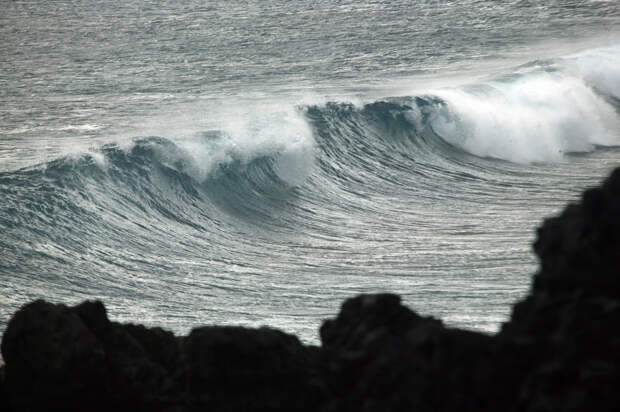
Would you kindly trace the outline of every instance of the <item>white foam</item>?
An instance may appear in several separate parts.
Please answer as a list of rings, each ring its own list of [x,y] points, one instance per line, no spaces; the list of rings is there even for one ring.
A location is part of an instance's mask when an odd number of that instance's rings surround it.
[[[107,169],[109,165],[104,153],[99,148],[76,143],[72,148],[66,150],[64,154],[66,160],[70,162],[74,165],[84,160],[86,155],[97,167],[103,170]],[[45,165],[49,167],[49,164]]]
[[[525,74],[516,75],[507,80],[487,82],[476,86],[439,90],[432,93],[445,101],[446,105],[437,111],[431,122],[433,129],[448,142],[478,156],[498,158],[521,163],[561,160],[564,153],[589,151],[596,145],[620,145],[620,121],[615,110],[579,78],[560,72],[538,70]]]
[[[251,105],[247,104],[224,107],[212,107],[204,108],[203,118],[198,117],[195,112],[170,121],[165,126],[165,130],[157,130],[155,134],[171,140],[175,143],[177,150],[159,153],[161,160],[173,168],[182,163],[183,171],[202,183],[222,166],[234,162],[246,164],[259,157],[272,157],[276,159],[276,171],[281,179],[291,185],[299,185],[310,174],[314,163],[314,141],[311,130],[303,115],[292,105],[262,103],[258,105]]]
[[[67,125],[61,126],[54,128],[50,128],[50,130],[61,131],[92,131],[100,129],[102,127],[101,125],[93,124],[84,124],[80,125]]]
[[[567,57],[563,59],[564,63],[573,74],[581,77],[588,84],[600,91],[601,93],[613,96],[617,99],[620,99],[620,45],[615,45],[606,47],[592,49],[576,54]]]
[[[108,163],[106,158],[104,154],[101,152],[97,150],[92,149],[88,152],[91,157],[96,165],[101,169],[105,169],[108,167]]]

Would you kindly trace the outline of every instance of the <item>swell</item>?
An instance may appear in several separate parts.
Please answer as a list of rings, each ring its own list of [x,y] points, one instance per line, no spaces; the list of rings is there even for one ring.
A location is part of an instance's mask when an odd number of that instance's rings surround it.
[[[358,108],[350,104],[331,103],[303,108],[304,116],[312,132],[311,137],[288,144],[267,142],[248,148],[225,131],[209,131],[174,140],[162,137],[140,138],[124,145],[108,144],[81,154],[62,157],[47,163],[2,174],[0,178],[0,192],[5,200],[0,211],[0,222],[18,237],[28,233],[26,241],[61,243],[77,253],[84,252],[80,239],[117,236],[132,228],[148,237],[158,227],[183,227],[204,232],[211,232],[213,221],[233,225],[248,223],[255,225],[270,221],[274,230],[273,216],[288,208],[297,208],[295,199],[301,196],[318,208],[331,203],[340,196],[366,196],[370,193],[425,192],[432,197],[441,191],[440,178],[448,176],[464,176],[467,169],[475,168],[476,158],[440,139],[426,120],[442,102],[419,97],[405,101],[380,101]],[[421,114],[421,118],[412,120],[413,107]],[[282,213],[294,220],[296,213],[289,210]],[[343,202],[355,203],[355,199],[349,198]]]
[[[42,165],[2,174],[0,187],[6,200],[2,220],[6,228],[24,224],[19,209],[33,212],[33,220],[38,224],[67,215],[68,222],[82,214],[86,221],[101,221],[99,213],[136,215],[132,222],[148,221],[152,217],[207,232],[210,221],[230,218],[256,222],[279,213],[274,211],[296,207],[298,196],[320,208],[338,198],[343,203],[356,203],[355,198],[370,198],[379,193],[389,196],[417,196],[431,199],[458,196],[445,182],[463,182],[463,187],[482,194],[514,175],[514,185],[521,177],[521,170],[509,164],[562,162],[569,153],[588,152],[600,147],[620,144],[618,106],[618,47],[609,47],[550,61],[535,61],[516,68],[512,73],[458,87],[430,90],[425,94],[387,98],[360,105],[333,102],[280,110],[232,127],[195,133],[179,138],[149,137],[127,143],[106,145],[81,155],[67,156]]]
[[[196,213],[204,214],[211,204],[248,204],[249,197],[286,189],[289,185],[278,176],[278,155],[257,157],[250,160],[232,159],[216,168],[208,177],[202,180],[192,157],[180,146],[165,138],[153,137],[134,141],[130,148],[122,148],[117,145],[105,145],[95,152],[72,157],[64,157],[40,166],[1,174],[0,188],[4,197],[3,222],[7,225],[17,225],[20,221],[24,223],[23,215],[26,210],[40,225],[47,219],[56,219],[64,213],[71,213],[75,226],[80,226],[80,216],[88,216],[94,213],[108,213],[148,218],[165,219],[181,224],[204,229],[204,223],[196,219]],[[243,197],[245,202],[239,202]]]

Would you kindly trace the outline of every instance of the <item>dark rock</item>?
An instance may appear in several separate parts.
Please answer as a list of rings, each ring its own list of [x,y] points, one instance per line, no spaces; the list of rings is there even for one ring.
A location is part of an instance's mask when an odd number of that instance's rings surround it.
[[[176,341],[172,335],[159,329],[147,329],[141,326],[121,325],[111,322],[107,318],[104,306],[99,302],[85,302],[75,307],[55,305],[39,300],[27,305],[15,314],[9,323],[2,342],[2,351],[6,364],[6,389],[13,410],[50,410],[60,408],[67,410],[105,410],[121,408],[130,408],[136,410],[156,409],[153,405],[164,405],[166,400],[161,397],[166,377],[170,376],[175,363],[171,358],[176,356]],[[152,346],[147,343],[156,341]]]
[[[64,306],[51,304],[40,300],[27,305],[15,314],[9,323],[2,341],[2,351],[6,364],[6,389],[9,395],[11,405],[14,410],[42,410],[47,407],[59,407],[69,399],[86,407],[96,398],[105,396],[108,385],[105,350],[102,345],[77,314]]]
[[[395,411],[480,410],[485,409],[486,402],[483,382],[490,357],[494,351],[492,338],[483,334],[446,328],[437,319],[421,317],[400,304],[400,298],[395,295],[384,294],[380,295],[364,295],[345,301],[337,319],[325,323],[321,329],[324,357],[328,367],[327,380],[337,393],[327,410],[358,411]]]
[[[10,412],[10,406],[8,402],[8,394],[5,388],[5,365],[0,363],[0,411]]]
[[[325,390],[316,370],[317,358],[313,350],[302,345],[297,338],[274,329],[262,328],[255,330],[239,327],[203,327],[193,330],[183,343],[184,358],[183,363],[185,369],[184,378],[189,402],[193,409],[223,411],[272,411],[276,410],[307,411],[316,411],[318,406],[325,396]]]
[[[584,192],[581,204],[569,205],[560,216],[547,219],[538,231],[538,237],[533,248],[541,260],[541,270],[534,278],[533,294],[545,293],[558,294],[577,290],[597,296],[604,295],[620,298],[620,169],[616,169],[600,188],[591,189]]]
[[[315,411],[325,398],[326,389],[319,374],[317,349],[302,345],[296,337],[268,328],[255,330],[238,327],[205,327],[193,330],[187,338],[179,338],[159,328],[149,328],[139,325],[123,325],[108,321],[104,306],[99,302],[86,302],[74,307],[36,301],[21,308],[10,321],[2,341],[2,351],[6,364],[6,380],[0,386],[0,396],[5,386],[11,411],[34,410],[105,411],[109,410],[154,411],[216,410],[221,411],[263,411],[278,410]]]
[[[614,388],[620,387],[620,335],[617,328],[620,323],[620,169],[617,169],[601,187],[584,192],[581,203],[570,205],[558,216],[547,219],[539,230],[534,248],[541,261],[541,269],[535,276],[531,293],[527,298],[515,305],[511,320],[504,325],[497,338],[506,352],[504,359],[508,359],[510,352],[517,342],[530,342],[522,346],[519,367],[512,370],[511,386],[519,386],[516,410],[525,411],[616,410],[620,400],[620,394],[614,394]]]

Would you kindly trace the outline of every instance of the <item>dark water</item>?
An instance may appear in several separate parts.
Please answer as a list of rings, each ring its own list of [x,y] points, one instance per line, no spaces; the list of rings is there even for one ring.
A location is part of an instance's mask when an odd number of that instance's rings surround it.
[[[108,2],[75,0],[52,2],[4,2],[0,19],[0,331],[17,307],[35,298],[71,303],[95,298],[104,300],[113,319],[159,325],[181,333],[198,324],[272,325],[316,342],[320,320],[333,316],[344,298],[363,292],[395,291],[418,312],[442,317],[448,324],[492,332],[509,316],[510,304],[525,294],[537,263],[529,248],[540,220],[576,199],[582,189],[597,184],[620,159],[620,8],[615,1],[469,1],[313,2],[291,1],[237,2]]]

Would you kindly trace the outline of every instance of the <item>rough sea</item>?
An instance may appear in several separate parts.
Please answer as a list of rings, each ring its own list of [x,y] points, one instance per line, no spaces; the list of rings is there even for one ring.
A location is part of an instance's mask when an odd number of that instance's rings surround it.
[[[102,299],[112,320],[160,326],[181,334],[200,324],[269,325],[300,336],[305,342],[316,343],[321,320],[335,316],[343,299],[362,293],[394,292],[417,312],[442,318],[448,325],[493,332],[509,317],[511,304],[526,294],[537,263],[531,249],[536,227],[620,164],[620,3],[612,0],[499,1],[481,0],[435,1],[185,1],[3,0],[0,15],[0,333],[19,306],[38,298],[72,304],[88,299]]]

